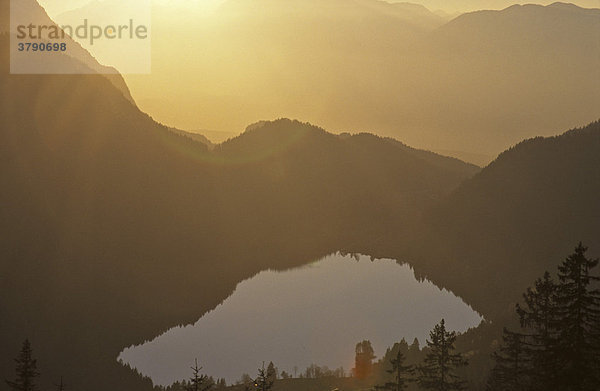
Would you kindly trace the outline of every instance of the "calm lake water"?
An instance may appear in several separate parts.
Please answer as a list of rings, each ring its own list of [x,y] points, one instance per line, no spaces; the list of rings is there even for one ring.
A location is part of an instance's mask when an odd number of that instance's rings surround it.
[[[125,349],[119,358],[153,379],[156,384],[168,385],[175,381],[190,378],[190,367],[196,357],[206,373],[216,378],[224,378],[230,383],[240,378],[243,373],[254,375],[263,362],[273,361],[278,368],[293,374],[296,366],[299,373],[312,363],[334,369],[343,366],[347,372],[353,367],[355,344],[369,338],[379,358],[396,342],[404,338],[411,343],[415,337],[423,344],[433,326],[444,318],[449,329],[463,331],[478,325],[483,318],[459,298],[427,281],[417,281],[411,268],[391,260],[373,260],[362,255],[357,259],[336,254],[303,267],[283,272],[265,271],[239,284],[233,294],[214,310],[206,314],[194,325],[174,328],[146,344]]]

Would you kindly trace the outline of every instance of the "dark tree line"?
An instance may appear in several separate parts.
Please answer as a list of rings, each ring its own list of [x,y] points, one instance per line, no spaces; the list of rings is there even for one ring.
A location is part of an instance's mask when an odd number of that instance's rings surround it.
[[[23,343],[19,355],[15,360],[16,365],[15,370],[15,380],[12,381],[6,380],[6,383],[12,391],[38,391],[37,379],[39,378],[40,374],[37,368],[37,360],[33,358],[33,352],[30,341],[27,338]],[[59,383],[55,384],[57,391],[65,391],[66,388],[61,375]]]
[[[37,368],[37,360],[33,358],[33,352],[30,341],[27,338],[23,343],[19,356],[15,360],[16,365],[15,370],[15,379],[11,381],[6,380],[7,384],[12,391],[40,391],[37,383],[40,373]],[[198,366],[197,360],[195,360],[195,365],[191,368],[192,372],[192,376],[189,381],[177,382],[168,387],[156,387],[166,391],[198,391],[221,390],[226,388],[225,379],[220,379],[215,382],[213,378],[201,373],[202,367]],[[66,385],[62,376],[59,382],[54,384],[56,391],[64,391],[68,390]]]
[[[158,387],[165,391],[198,391],[221,390],[227,388],[225,379],[219,379],[215,381],[213,377],[202,373],[203,367],[198,365],[198,360],[195,358],[194,366],[190,367],[192,374],[191,378],[187,381],[178,381],[167,387]]]
[[[445,320],[443,319],[433,329],[427,342],[427,346],[424,350],[425,356],[419,365],[405,365],[406,358],[400,349],[390,360],[391,368],[387,372],[393,375],[393,380],[381,385],[375,386],[375,390],[400,391],[407,389],[410,383],[416,383],[420,388],[425,390],[448,391],[462,390],[466,388],[466,382],[462,380],[456,370],[469,364],[462,354],[455,352],[455,342],[457,334],[446,329]]]
[[[404,365],[406,359],[401,350],[398,350],[396,357],[392,358],[390,361],[392,368],[386,371],[394,376],[394,380],[387,382],[383,385],[379,385],[375,386],[375,390],[398,391],[404,390],[412,380],[411,374],[412,376],[414,373],[414,367],[411,365]]]
[[[517,305],[516,312],[519,318],[521,329],[517,332],[505,329],[502,346],[494,354],[495,365],[489,378],[487,387],[488,391],[538,391],[591,391],[598,390],[600,386],[600,291],[598,287],[600,278],[591,272],[598,266],[599,260],[586,257],[587,248],[580,243],[572,254],[559,266],[556,281],[548,272],[523,294],[523,304]]]
[[[191,367],[192,371],[192,377],[187,388],[187,391],[207,391],[211,389],[215,385],[213,380],[206,375],[200,373],[203,367],[199,367],[196,358],[195,362],[195,366]]]
[[[275,375],[274,366],[270,365],[266,370],[263,363],[263,367],[258,369],[258,375],[254,382],[254,386],[256,390],[263,391],[267,391],[271,390],[274,384],[275,380]]]
[[[559,265],[555,279],[548,271],[523,293],[522,303],[516,304],[516,313],[520,322],[519,331],[504,329],[500,346],[492,355],[495,364],[489,376],[486,389],[490,391],[597,391],[600,386],[600,277],[592,273],[600,261],[586,257],[587,248],[580,243],[572,254]],[[410,348],[404,340],[386,353],[385,357],[390,366],[387,372],[390,379],[381,385],[375,386],[375,390],[397,391],[406,390],[412,382],[424,390],[447,391],[458,391],[466,389],[466,382],[460,377],[460,369],[469,364],[462,354],[456,353],[455,344],[457,334],[446,329],[443,318],[430,333],[426,346],[421,352],[417,340]],[[5,381],[12,391],[40,391],[36,381],[40,377],[29,340],[25,340],[16,360],[15,380]],[[163,389],[174,391],[204,391],[226,389],[224,378],[215,382],[213,378],[201,373],[202,369],[195,360],[190,380],[175,384]],[[375,355],[370,341],[366,340],[356,344],[354,377],[362,381],[372,375]],[[264,362],[255,379],[247,375],[243,384],[247,390],[271,391],[279,375],[277,369],[271,361],[265,370]],[[319,378],[322,368],[313,365],[307,369],[306,378]],[[57,391],[64,391],[66,387],[61,376],[60,383],[55,384]],[[411,365],[407,364],[406,352],[409,356]],[[289,378],[288,374],[281,373],[283,378]]]
[[[332,378],[342,378],[346,376],[345,372],[343,367],[338,368],[333,370],[326,366],[319,366],[315,364],[312,364],[306,368],[304,372],[299,375],[299,378],[313,379]],[[284,371],[282,374],[282,378],[290,378],[290,375]],[[284,376],[285,373],[288,376]]]
[[[430,340],[427,340],[427,345],[429,350],[423,364],[417,367],[418,376],[416,380],[420,387],[427,390],[447,391],[462,390],[466,388],[466,382],[462,381],[456,371],[459,368],[468,365],[467,360],[459,353],[454,352],[455,349],[454,344],[457,336],[455,332],[447,332],[443,318],[440,323],[434,327],[434,330],[430,332]]]
[[[244,389],[247,391],[253,390],[264,391],[268,391],[272,389],[276,380],[278,376],[277,369],[271,361],[265,370],[264,361],[262,367],[258,369],[258,374],[256,378],[252,379],[249,375],[245,374],[242,377],[242,384],[244,384]]]

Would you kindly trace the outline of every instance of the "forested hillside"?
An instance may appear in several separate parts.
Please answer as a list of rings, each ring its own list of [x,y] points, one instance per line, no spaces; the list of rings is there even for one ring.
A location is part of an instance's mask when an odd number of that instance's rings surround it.
[[[287,120],[263,123],[210,153],[204,144],[174,133],[142,113],[102,75],[8,76],[6,54],[7,36],[2,37],[2,95],[12,97],[1,101],[0,145],[1,229],[3,295],[0,299],[3,322],[0,326],[1,351],[16,352],[20,341],[29,336],[37,351],[45,385],[62,375],[71,379],[73,388],[106,389],[133,389],[137,380],[115,361],[122,348],[146,340],[177,324],[191,322],[223,300],[239,281],[265,268],[283,268],[308,262],[352,243],[372,243],[391,226],[408,227],[429,206],[479,169],[453,159],[411,149],[397,142],[368,135],[338,137],[313,126]],[[11,357],[3,354],[0,375],[9,378],[13,369]]]
[[[595,253],[600,249],[600,204],[597,199],[600,189],[600,121],[582,128],[569,131],[560,136],[527,140],[505,152],[473,178],[462,184],[453,194],[438,205],[425,217],[419,237],[411,250],[412,256],[427,276],[443,282],[488,314],[512,310],[512,303],[516,302],[526,287],[546,270],[554,270],[555,266],[579,241],[583,241]]]

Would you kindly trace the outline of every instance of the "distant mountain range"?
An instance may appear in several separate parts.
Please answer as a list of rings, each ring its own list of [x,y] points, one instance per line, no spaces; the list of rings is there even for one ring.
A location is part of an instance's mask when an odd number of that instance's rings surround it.
[[[450,19],[419,5],[401,2],[329,0],[227,0],[214,12],[209,14],[197,7],[155,6],[152,30],[153,51],[152,76],[125,75],[140,108],[159,121],[181,129],[205,129],[238,133],[248,124],[262,118],[298,118],[322,125],[335,133],[363,131],[399,138],[413,146],[440,151],[462,151],[460,155],[478,164],[487,164],[500,152],[523,139],[540,135],[555,135],[567,128],[584,125],[596,119],[600,94],[600,9],[583,9],[570,3],[512,6],[500,11],[475,11]],[[123,1],[109,0],[69,12],[71,20],[83,19],[87,12],[102,14],[123,7]]]
[[[352,1],[340,0],[260,0],[229,0],[211,16],[171,10],[167,7],[159,10],[153,22],[153,76],[126,78],[141,107],[160,121],[185,129],[239,130],[260,118],[293,117],[320,124],[333,132],[366,131],[397,138],[420,148],[457,151],[494,156],[524,138],[555,135],[568,128],[584,125],[596,119],[600,100],[600,11],[564,4],[515,6],[499,11],[470,12],[450,21],[420,6],[405,4],[392,4],[371,0]],[[194,50],[183,64],[172,60],[188,50]],[[169,91],[160,88],[168,82],[174,87]]]
[[[418,2],[423,5],[432,10],[440,9],[449,11],[450,12],[454,11],[467,12],[485,9],[495,10],[499,9],[503,9],[518,3],[522,4],[527,2],[517,2],[513,0],[432,0],[419,0]],[[571,1],[581,7],[594,8],[599,6],[598,1],[596,0],[574,0],[576,1]],[[549,4],[553,2],[546,0],[544,1],[539,1],[538,4]]]

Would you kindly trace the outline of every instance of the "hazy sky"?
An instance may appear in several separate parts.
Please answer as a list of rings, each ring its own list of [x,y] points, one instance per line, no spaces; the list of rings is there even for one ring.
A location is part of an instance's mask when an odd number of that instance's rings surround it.
[[[451,12],[462,11],[469,11],[481,9],[501,9],[517,3],[522,4],[528,3],[547,4],[553,3],[556,1],[531,1],[527,2],[512,0],[414,0],[407,2],[422,4],[432,10],[437,10],[439,9]],[[80,7],[92,1],[92,0],[38,0],[41,5],[45,7],[51,16],[71,9]],[[171,3],[179,5],[184,4],[204,4],[209,6],[215,3],[221,2],[225,0],[152,0],[159,3]],[[572,1],[564,1],[573,3],[583,7],[594,8],[600,8],[600,0],[574,0]],[[101,0],[94,0],[95,1],[103,1]]]
[[[439,9],[452,12],[457,11],[470,11],[484,9],[502,9],[514,4],[526,4],[531,3],[547,5],[556,2],[555,0],[549,1],[529,1],[507,0],[415,0],[408,2],[422,4],[432,10],[436,10]],[[600,0],[572,0],[574,1],[562,0],[565,2],[573,3],[586,8],[600,8]]]

